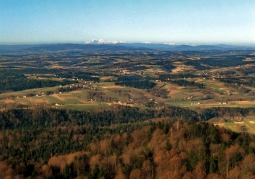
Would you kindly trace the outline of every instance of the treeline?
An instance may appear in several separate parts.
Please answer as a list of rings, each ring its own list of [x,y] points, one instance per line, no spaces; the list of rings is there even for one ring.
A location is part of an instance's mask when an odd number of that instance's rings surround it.
[[[231,87],[235,89],[240,93],[245,94],[249,93],[251,90],[250,89],[243,86],[239,86],[234,84],[228,84],[225,86]]]
[[[158,65],[159,65],[168,72],[169,72],[173,71],[171,70],[175,68],[174,64],[173,66],[171,62],[167,61],[160,61],[155,64]]]
[[[131,98],[131,95],[129,93],[132,91],[128,90],[130,91],[124,90],[118,90],[116,89],[111,91],[113,92],[119,96],[124,98],[128,100],[132,99]]]
[[[141,65],[134,65],[136,64],[132,65],[134,64],[131,64],[124,66],[127,70],[132,71],[144,70],[148,68],[148,67]]]
[[[195,87],[200,89],[204,89],[205,87],[205,85],[201,83],[197,83],[193,81],[181,80],[171,80],[168,82],[176,84],[180,86],[188,86]]]
[[[173,122],[165,122],[153,123],[140,123],[107,127],[72,126],[68,127],[57,127],[53,129],[44,128],[24,130],[10,130],[1,134],[0,155],[0,178],[45,178],[56,179],[87,178],[91,179],[100,178],[111,179],[116,178],[125,179],[130,178],[151,179],[155,178],[170,179],[195,178],[199,179],[208,178],[254,178],[255,174],[255,136],[244,133],[237,133],[206,123],[201,122],[197,123],[193,121],[185,122],[181,121]]]
[[[239,72],[246,76],[246,75],[253,74],[255,73],[255,68],[251,67],[249,68],[242,68],[238,70]]]
[[[235,66],[244,65],[248,63],[243,61],[243,57],[227,56],[229,57],[215,58],[202,58],[201,60],[189,61],[185,62],[186,65],[194,66],[196,69],[200,70],[204,70],[209,69],[213,67],[226,67]]]
[[[245,58],[241,57],[231,56],[225,56],[227,57],[215,58],[203,58],[200,60],[192,61],[188,61],[184,63],[187,65],[193,66],[197,69],[200,70],[204,70],[213,68],[218,67],[220,68],[225,67],[235,66],[244,65],[249,63],[251,62],[246,62],[242,60]]]
[[[164,81],[168,81],[173,79],[186,78],[194,78],[195,76],[194,74],[190,73],[181,73],[177,74],[160,74],[159,76],[159,80]]]
[[[226,117],[234,119],[236,117],[244,117],[250,115],[254,115],[255,113],[255,108],[243,108],[239,107],[235,108],[223,107],[213,107],[211,108],[207,108],[202,111],[201,111],[200,115],[200,119],[205,121],[215,117]]]
[[[55,69],[38,68],[17,68],[13,69],[10,68],[6,69],[2,69],[0,70],[1,74],[0,73],[1,78],[4,76],[14,76],[12,75],[18,76],[26,74],[52,74],[59,73],[63,70]]]
[[[0,112],[0,130],[23,128],[32,128],[64,126],[79,126],[83,125],[100,126],[106,126],[116,124],[131,123],[139,121],[144,121],[152,118],[156,118],[169,117],[175,119],[189,120],[200,121],[206,121],[212,118],[217,117],[226,117],[234,119],[236,117],[242,118],[251,115],[255,114],[255,108],[237,108],[219,107],[207,108],[197,112],[186,108],[182,108],[173,106],[164,106],[160,109],[141,109],[132,107],[115,105],[108,110],[94,110],[80,111],[64,109],[55,109],[48,107],[35,107],[32,109],[7,109]]]
[[[201,63],[203,61],[199,60],[200,61],[196,60],[191,60],[193,61],[189,61],[185,62],[186,65],[193,66],[197,69],[200,70],[205,70],[210,69],[210,67],[205,65]]]
[[[244,65],[248,63],[242,60],[244,60],[244,57],[234,56],[225,56],[227,57],[217,58],[203,58],[199,61],[202,63],[212,67],[226,67],[235,66]]]
[[[99,126],[106,126],[114,124],[132,123],[134,122],[147,120],[156,117],[162,117],[181,118],[184,120],[199,120],[196,112],[189,109],[171,106],[172,107],[165,107],[160,110],[153,109],[143,110],[137,108],[120,106],[116,105],[118,106],[113,106],[113,108],[109,110],[90,111],[90,110],[85,111],[81,111],[60,109],[56,109],[45,107],[36,107],[33,109],[8,109],[0,112],[0,129],[5,130],[5,129],[28,128],[34,128],[64,126],[86,125]]]
[[[23,76],[8,76],[10,77],[2,78],[0,80],[1,80],[0,87],[0,93],[11,91],[19,91],[27,89],[40,88],[57,86],[62,85],[66,85],[74,82],[66,80],[61,81],[49,80],[45,80],[29,79]]]
[[[245,77],[241,78],[221,78],[219,79],[220,81],[225,83],[228,84],[238,85],[241,86],[239,85],[244,86],[248,86],[255,87],[255,78],[253,77]]]
[[[152,88],[157,84],[153,82],[148,78],[142,78],[144,77],[133,75],[135,76],[123,76],[119,77],[115,83],[117,85],[119,85],[131,87],[142,89],[150,89]]]
[[[105,93],[97,91],[96,93],[95,91],[91,92],[89,91],[87,94],[87,99],[90,100],[96,101],[109,102],[113,102],[114,100],[118,100],[117,99],[105,94]]]
[[[167,98],[168,96],[169,91],[168,91],[165,89],[152,88],[154,89],[146,90],[154,96],[158,97]]]

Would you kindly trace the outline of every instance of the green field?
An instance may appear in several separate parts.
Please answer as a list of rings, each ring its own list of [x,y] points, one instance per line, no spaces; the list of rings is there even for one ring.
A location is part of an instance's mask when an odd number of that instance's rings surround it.
[[[255,134],[255,118],[253,117],[246,117],[246,119],[240,122],[214,122],[214,125],[216,125],[220,127],[224,127],[232,130],[238,132],[248,132],[254,134]],[[242,128],[243,126],[245,130],[244,131],[240,130],[240,125]]]

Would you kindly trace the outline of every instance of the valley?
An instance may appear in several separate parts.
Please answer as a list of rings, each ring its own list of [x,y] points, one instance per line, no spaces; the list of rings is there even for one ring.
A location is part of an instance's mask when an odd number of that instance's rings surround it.
[[[249,163],[255,164],[255,136],[255,59],[255,51],[250,49],[211,49],[207,47],[178,47],[171,49],[157,47],[137,45],[88,45],[63,44],[26,47],[17,49],[0,50],[0,172],[0,178],[61,178],[65,179],[74,178],[106,178],[170,178],[217,178],[252,177],[255,173],[254,167],[249,167]]]

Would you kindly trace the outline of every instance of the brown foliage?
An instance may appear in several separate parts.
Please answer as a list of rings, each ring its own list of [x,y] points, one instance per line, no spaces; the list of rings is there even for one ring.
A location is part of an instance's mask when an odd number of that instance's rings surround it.
[[[89,148],[92,154],[93,152],[95,154],[99,152],[99,146],[95,143],[91,143],[89,144]]]
[[[8,167],[8,165],[4,162],[0,162],[0,178],[10,177],[11,178],[13,171],[12,169]]]
[[[78,153],[74,153],[66,155],[58,155],[60,156],[50,158],[50,160],[48,162],[48,166],[50,166],[59,167],[61,170],[62,172],[63,170],[67,163],[68,164],[69,164],[74,161],[75,156],[81,156],[87,153],[83,152],[76,152]]]
[[[183,179],[194,179],[195,177],[191,172],[187,172],[187,174],[186,172],[182,178]]]
[[[124,175],[122,171],[121,165],[119,163],[117,166],[115,175],[114,179],[127,179],[127,176]]]
[[[39,162],[33,163],[41,178],[49,178],[54,173],[50,166],[59,167],[61,173],[66,165],[74,162],[74,168],[77,169],[82,166],[75,158],[87,154],[89,166],[85,166],[91,173],[97,164],[100,170],[114,175],[114,179],[125,179],[129,178],[150,179],[154,178],[169,179],[203,179],[244,178],[254,178],[255,170],[255,154],[247,154],[245,150],[238,143],[235,137],[239,134],[232,134],[224,129],[217,129],[220,135],[219,141],[229,142],[222,145],[221,143],[208,143],[201,137],[196,137],[192,133],[192,126],[181,122],[177,130],[176,124],[166,135],[163,131],[161,126],[157,127],[153,126],[153,131],[150,142],[148,139],[148,128],[144,128],[138,129],[131,133],[127,133],[121,134],[100,136],[96,142],[91,142],[87,147],[88,152],[79,152],[70,154],[51,157],[47,165],[43,165]],[[26,165],[22,163],[18,164],[13,172],[8,162],[14,159],[10,157],[6,162],[0,162],[0,178],[13,178],[16,171],[25,171]],[[250,142],[245,149],[250,149],[255,148],[255,142]],[[88,171],[80,173],[78,178],[87,177]],[[170,147],[166,149],[166,141],[169,139]],[[68,132],[69,128],[61,128],[61,130]],[[207,174],[209,170],[216,173]],[[9,140],[16,138],[12,136],[7,139]],[[78,127],[73,129],[76,131],[80,130]],[[0,159],[4,160],[4,153]],[[190,151],[196,154],[191,155]],[[40,143],[35,143],[34,147]],[[191,124],[195,126],[200,124]],[[210,138],[206,139],[210,142]]]
[[[200,149],[204,149],[205,148],[202,140],[198,138],[197,139],[193,139],[188,141],[186,145],[186,150],[187,152],[194,151],[195,153],[199,151]]]
[[[176,156],[176,157],[171,158],[169,162],[169,170],[172,171],[180,170],[180,169],[182,166],[182,161],[180,157]]]
[[[51,171],[48,165],[43,165],[45,166],[42,166],[41,170],[41,174],[44,178],[48,178],[51,174]]]
[[[140,179],[141,174],[141,170],[139,169],[134,169],[136,170],[132,170],[130,174],[129,179]]]
[[[218,174],[214,173],[212,173],[214,174],[209,174],[206,179],[226,179]]]
[[[220,150],[221,145],[220,144],[216,144],[212,143],[210,145],[210,150],[212,153],[214,157],[218,156],[218,153]]]
[[[199,162],[196,166],[193,172],[193,173],[196,178],[197,179],[204,179],[206,176],[206,171],[205,166],[203,162]]]
[[[250,154],[248,155],[243,159],[241,167],[244,172],[247,173],[252,172],[250,173],[255,173],[255,156],[254,154]]]
[[[103,139],[105,140],[101,140],[99,143],[99,149],[100,153],[105,155],[110,152],[111,148],[111,141],[108,139]]]
[[[147,133],[143,130],[138,129],[134,131],[131,135],[132,139],[133,139],[132,143],[129,144],[129,148],[132,149],[142,146],[140,145],[147,141]]]
[[[159,130],[154,131],[152,135],[152,137],[148,145],[148,146],[150,149],[154,149],[155,150],[155,154],[158,150],[160,150],[165,147],[165,139],[166,139],[164,134],[163,134],[162,130],[157,129]]]
[[[107,169],[111,168],[112,171],[115,171],[116,168],[118,163],[117,164],[118,160],[117,162],[117,156],[115,155],[111,155],[113,156],[105,157],[101,160],[100,161],[98,164],[99,164],[105,168]]]
[[[228,176],[228,179],[240,179],[241,177],[241,170],[239,166],[234,167],[231,171],[230,169]]]
[[[222,132],[221,137],[224,142],[229,142],[231,138],[229,134],[225,133],[223,133]]]
[[[255,142],[250,142],[249,146],[254,149],[255,149]]]
[[[122,142],[121,137],[118,133],[118,135],[116,135],[113,139],[114,144],[117,146],[121,147],[122,145],[121,146]]]
[[[89,163],[92,169],[93,168],[94,168],[96,164],[100,164],[100,160],[101,156],[100,154],[95,154],[97,155],[93,155],[90,159],[90,162]]]
[[[241,179],[255,179],[255,175],[252,173],[248,173],[244,175],[243,175]]]
[[[142,167],[141,178],[152,179],[154,174],[153,172],[153,168],[154,169],[152,164],[149,160],[145,160],[143,163]]]
[[[188,157],[188,153],[184,152],[181,152],[179,155],[179,156],[182,160],[186,160]]]
[[[225,152],[226,156],[225,155],[227,164],[226,168],[227,166],[226,171],[228,175],[229,168],[230,169],[234,167],[233,165],[235,165],[231,162],[231,158],[236,154],[240,153],[242,156],[245,152],[244,153],[244,149],[242,149],[239,145],[235,144],[237,145],[229,146],[231,147],[227,148]]]

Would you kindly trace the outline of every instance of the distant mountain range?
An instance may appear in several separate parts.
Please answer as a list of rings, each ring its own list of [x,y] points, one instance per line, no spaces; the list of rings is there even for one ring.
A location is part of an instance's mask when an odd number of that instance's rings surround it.
[[[119,43],[123,44],[121,43],[127,43],[123,41],[106,41],[102,39],[96,40],[98,39],[93,39],[90,41],[86,41],[85,44],[121,44]]]
[[[255,50],[255,46],[238,46],[219,44],[221,45],[200,45],[196,46],[188,45],[171,45],[167,44],[145,43],[128,43],[117,41],[104,41],[103,39],[97,40],[93,39],[95,40],[87,41],[83,44],[74,44],[70,43],[66,44],[54,44],[20,45],[0,45],[0,52],[15,51],[52,51],[75,50],[85,50],[89,51],[122,50],[151,50],[174,51],[207,51],[218,50],[222,51],[233,50]]]

